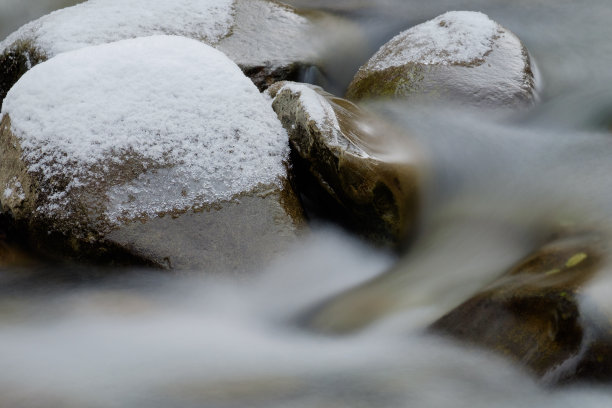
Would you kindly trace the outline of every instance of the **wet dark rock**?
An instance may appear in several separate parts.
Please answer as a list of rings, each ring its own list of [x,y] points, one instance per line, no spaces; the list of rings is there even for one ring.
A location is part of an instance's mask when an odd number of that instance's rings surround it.
[[[379,50],[366,64],[361,67],[348,88],[347,97],[354,100],[370,98],[407,97],[421,97],[470,103],[479,106],[506,107],[530,105],[535,101],[536,86],[532,64],[526,48],[515,35],[481,13],[461,11],[446,13],[401,33],[382,46]]]
[[[408,151],[408,143],[392,130],[349,101],[334,96],[317,87],[296,83],[285,82],[274,85],[270,90],[270,95],[274,97],[273,107],[289,135],[292,152],[292,164],[300,192],[323,214],[337,220],[377,242],[400,246],[415,230],[419,208],[418,177],[416,166],[418,154]]]
[[[451,336],[471,344],[488,348],[507,356],[528,368],[546,383],[554,384],[580,380],[612,380],[612,326],[609,312],[590,292],[599,284],[597,279],[605,269],[605,246],[600,237],[590,234],[579,234],[555,240],[536,251],[480,292],[435,322],[430,328],[432,332]]]

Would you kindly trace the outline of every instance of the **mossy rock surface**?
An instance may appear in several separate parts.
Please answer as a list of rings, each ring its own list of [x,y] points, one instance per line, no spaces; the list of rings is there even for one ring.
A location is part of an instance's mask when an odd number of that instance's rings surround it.
[[[451,336],[474,345],[486,347],[513,359],[518,363],[525,366],[546,383],[555,384],[581,380],[612,381],[612,314],[589,294],[598,276],[605,272],[605,260],[606,246],[601,236],[586,233],[560,238],[537,250],[483,290],[435,322],[430,328],[432,332]]]
[[[317,87],[295,83],[283,82],[274,85],[269,92],[274,98],[273,107],[288,133],[292,151],[292,165],[300,192],[325,215],[342,223],[376,242],[397,246],[403,244],[415,231],[418,219],[419,199],[418,153],[409,150],[409,143],[391,129],[349,101],[332,95]]]
[[[374,56],[360,68],[348,88],[347,98],[354,100],[373,98],[404,98],[415,97],[456,102],[467,102],[474,105],[496,107],[516,107],[532,105],[536,98],[536,81],[527,49],[515,35],[483,14],[475,12],[448,12],[431,20],[404,31],[382,46]]]

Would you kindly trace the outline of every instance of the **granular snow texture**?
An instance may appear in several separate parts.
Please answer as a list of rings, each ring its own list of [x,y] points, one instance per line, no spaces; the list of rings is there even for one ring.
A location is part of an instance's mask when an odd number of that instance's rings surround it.
[[[114,170],[135,159],[144,170],[132,181],[107,187],[107,217],[111,222],[120,217],[135,217],[191,208],[228,199],[242,192],[248,192],[258,185],[278,184],[286,174],[284,163],[288,155],[287,135],[269,104],[237,66],[222,53],[198,41],[176,36],[154,36],[121,41],[65,53],[36,66],[25,74],[10,91],[4,102],[2,113],[10,115],[12,130],[23,148],[23,159],[30,171],[42,177],[41,187],[48,189],[49,202],[37,210],[57,216],[63,214],[69,190],[96,183],[106,183]],[[54,181],[60,178],[70,180],[68,186],[60,186]]]

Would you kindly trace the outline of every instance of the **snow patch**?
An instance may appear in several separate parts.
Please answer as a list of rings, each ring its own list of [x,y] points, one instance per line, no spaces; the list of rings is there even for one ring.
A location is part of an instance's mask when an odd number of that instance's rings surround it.
[[[240,65],[251,66],[260,66],[269,65],[273,67],[283,66],[289,63],[298,61],[303,62],[316,60],[316,37],[311,24],[307,19],[299,15],[292,9],[287,6],[264,0],[236,0],[236,7],[235,24],[237,28],[231,35],[221,40],[217,48],[223,52]]]
[[[492,49],[494,41],[501,27],[497,23],[481,12],[464,11],[451,11],[409,29],[394,37],[375,54],[365,67],[369,70],[381,70],[404,65],[409,62],[418,62],[422,64],[439,64],[444,65],[470,63],[480,60]]]
[[[283,162],[288,156],[288,137],[269,104],[237,66],[222,53],[198,41],[176,36],[152,36],[85,48],[62,54],[34,67],[23,76],[9,92],[4,102],[2,113],[10,115],[12,131],[20,142],[24,160],[30,171],[39,173],[43,179],[41,185],[47,187],[48,203],[38,210],[58,216],[68,202],[70,191],[86,186],[114,184],[107,188],[107,216],[111,222],[123,217],[135,217],[188,208],[231,198],[239,193],[252,190],[258,184],[279,184],[286,171]],[[137,163],[137,171],[129,182],[117,180],[116,170],[127,163]],[[60,187],[56,180],[69,180],[68,187]]]
[[[286,82],[284,86],[276,93],[279,94],[284,90],[288,90],[297,95],[302,106],[309,116],[317,125],[322,130],[330,133],[335,136],[334,142],[338,145],[338,134],[340,131],[340,126],[336,115],[332,107],[324,96],[321,95],[309,85],[292,82]]]
[[[90,0],[83,3],[51,13],[23,26],[0,43],[0,50],[5,49],[18,39],[34,39],[36,44],[49,58],[60,53],[84,47],[139,37],[163,34],[180,35],[200,40],[210,44],[215,44],[229,33],[234,22],[233,15],[233,0]]]
[[[22,201],[26,198],[21,184],[16,177],[13,177],[10,182],[8,182],[4,191],[3,192],[3,199],[15,198],[20,201]]]
[[[319,93],[320,87],[306,84],[287,81],[282,84],[284,85],[276,92],[276,96],[285,90],[290,92],[297,97],[302,109],[306,112],[309,119],[315,122],[316,126],[325,140],[326,145],[338,148],[359,157],[365,158],[370,157],[369,155],[355,138],[359,139],[359,135],[352,135],[352,138],[344,133],[339,121],[337,112],[324,94]],[[296,124],[294,123],[289,126],[292,131],[295,130]],[[338,113],[342,116],[342,109]],[[359,125],[364,126],[361,122]]]

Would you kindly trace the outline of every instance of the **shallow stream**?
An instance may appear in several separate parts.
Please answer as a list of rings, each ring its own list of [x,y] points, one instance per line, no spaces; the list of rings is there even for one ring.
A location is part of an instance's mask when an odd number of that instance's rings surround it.
[[[320,223],[278,260],[243,275],[208,276],[200,271],[169,274],[146,270],[123,270],[47,264],[25,258],[0,268],[0,406],[13,407],[423,407],[603,407],[612,405],[611,386],[579,385],[551,389],[500,356],[425,333],[423,328],[490,282],[539,245],[559,226],[594,231],[608,237],[612,232],[612,4],[609,0],[336,0],[292,0],[297,7],[332,10],[356,23],[365,34],[333,42],[333,49],[324,50],[324,73],[306,72],[303,77],[341,96],[359,66],[383,43],[402,30],[450,10],[482,11],[515,33],[525,43],[540,71],[540,100],[535,107],[521,112],[487,111],[415,101],[379,103],[367,105],[405,134],[407,151],[416,146],[423,158],[425,187],[419,236],[408,250],[400,255],[371,247],[335,227]],[[339,336],[316,333],[299,326],[299,316],[329,298],[374,278],[380,303],[393,303],[361,331]],[[612,274],[601,274],[595,290],[612,310]],[[20,18],[46,13],[42,1],[30,3],[42,8]]]

